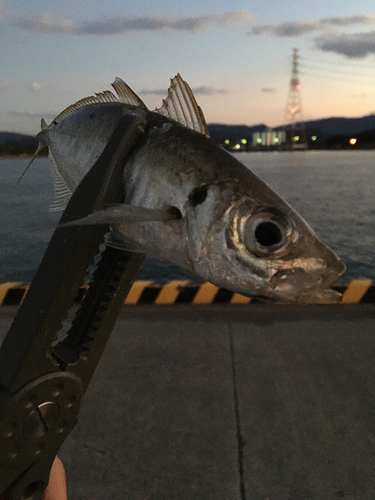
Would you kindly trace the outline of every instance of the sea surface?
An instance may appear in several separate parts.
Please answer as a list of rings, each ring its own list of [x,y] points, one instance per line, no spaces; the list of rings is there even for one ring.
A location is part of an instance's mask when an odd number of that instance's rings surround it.
[[[236,153],[236,157],[268,184],[304,217],[323,241],[339,254],[347,266],[347,273],[340,279],[343,283],[359,278],[375,279],[375,151],[309,151],[297,152]],[[48,212],[48,207],[53,197],[53,189],[47,158],[36,159],[20,183],[16,182],[30,160],[26,158],[0,159],[0,282],[13,281],[30,282],[33,277],[61,214]],[[196,279],[188,271],[148,255],[137,279],[150,279],[160,282],[176,279]]]

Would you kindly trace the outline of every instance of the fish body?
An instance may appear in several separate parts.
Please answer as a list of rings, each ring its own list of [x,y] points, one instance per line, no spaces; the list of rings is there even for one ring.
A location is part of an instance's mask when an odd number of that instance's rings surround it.
[[[100,155],[122,116],[126,115],[138,117],[139,138],[124,161],[123,174],[124,203],[90,215],[76,224],[110,224],[111,229],[106,238],[107,244],[114,247],[152,254],[186,268],[204,279],[229,290],[277,302],[320,303],[338,302],[340,295],[328,287],[344,272],[345,267],[337,255],[322,243],[303,219],[268,186],[239,161],[209,139],[203,115],[186,83],[178,75],[173,81],[168,95],[161,108],[153,112],[148,110],[140,99],[120,80],[116,79],[114,86],[120,98],[105,93],[80,101],[59,115],[48,127],[44,127],[38,136],[41,143],[48,146],[53,175],[58,181],[57,204],[61,208]]]

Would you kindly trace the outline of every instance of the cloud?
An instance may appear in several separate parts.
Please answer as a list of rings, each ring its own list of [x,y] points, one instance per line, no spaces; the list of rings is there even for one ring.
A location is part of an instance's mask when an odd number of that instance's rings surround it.
[[[307,33],[322,29],[322,24],[318,21],[297,21],[295,22],[290,22],[259,25],[252,28],[251,34],[256,35],[270,34],[274,36],[281,37],[292,37],[301,36]]]
[[[139,92],[140,95],[155,95],[165,97],[167,96],[167,91],[164,87],[164,89],[146,89]]]
[[[30,32],[49,33],[64,33],[66,34],[73,33],[76,28],[76,25],[74,21],[68,18],[60,16],[55,16],[47,12],[41,12],[29,18],[19,20],[16,24],[20,27]]]
[[[266,93],[274,93],[276,92],[276,88],[272,87],[263,87],[261,90],[261,92]]]
[[[229,90],[223,89],[217,89],[213,87],[201,86],[199,87],[193,88],[192,91],[195,95],[203,95],[210,96],[220,94],[227,94]]]
[[[11,82],[8,80],[0,80],[0,91],[6,90],[7,89],[11,86]]]
[[[362,26],[366,26],[375,24],[375,14],[362,15],[330,18],[325,18],[318,20],[299,20],[292,22],[287,22],[267,24],[261,24],[253,27],[250,35],[270,35],[278,37],[297,37],[316,32],[322,32],[322,36],[315,38],[315,44],[318,49],[324,52],[333,52],[351,58],[363,58],[370,54],[375,54],[375,31],[356,33],[343,33],[339,34],[334,32],[335,28],[343,28],[355,25]]]
[[[247,22],[253,17],[250,11],[246,9],[242,10],[229,12],[219,15],[211,15],[192,17],[185,17],[161,15],[137,16],[119,15],[113,17],[96,20],[77,22],[72,19],[60,16],[55,16],[47,12],[41,12],[29,18],[23,19],[17,22],[18,26],[28,31],[39,33],[56,33],[80,35],[104,35],[127,34],[139,31],[156,31],[165,30],[186,31],[192,33],[198,33],[210,26],[223,29]]]
[[[330,31],[335,27],[345,27],[355,25],[368,25],[375,24],[375,15],[367,14],[369,15],[351,16],[336,18],[326,18],[319,20],[300,20],[292,22],[287,22],[255,25],[252,29],[249,35],[262,35],[266,34],[278,37],[295,37],[302,36],[309,33],[320,31]]]
[[[364,33],[334,35],[317,38],[315,41],[317,48],[324,52],[333,52],[351,58],[357,58],[355,59],[363,58],[371,54],[375,54],[375,31],[372,31]]]
[[[325,22],[334,26],[347,26],[355,24],[361,24],[366,25],[375,23],[375,15],[373,14],[366,14],[368,15],[350,16],[338,18],[329,18],[325,20]]]
[[[120,15],[115,17],[97,21],[90,21],[82,23],[76,27],[75,34],[103,35],[124,34],[136,31],[153,31],[168,30],[185,31],[193,33],[197,33],[202,31],[210,25],[219,28],[225,28],[248,21],[252,16],[250,12],[246,10],[241,10],[219,15],[211,15],[195,17],[183,17],[160,15],[140,16],[132,17],[124,15]]]
[[[33,91],[38,91],[42,89],[42,84],[38,82],[34,81],[36,82],[32,82],[30,86]]]
[[[220,94],[226,94],[229,92],[225,89],[219,89],[212,87],[205,86],[202,86],[198,87],[192,88],[192,91],[194,95],[203,95],[210,96]],[[147,90],[143,90],[138,94],[147,95],[155,95],[165,97],[167,97],[167,90],[165,89],[151,89],[149,90],[145,89]]]

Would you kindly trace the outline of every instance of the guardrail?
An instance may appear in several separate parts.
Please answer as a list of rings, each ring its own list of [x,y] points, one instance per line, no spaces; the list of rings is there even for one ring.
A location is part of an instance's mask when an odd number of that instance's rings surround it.
[[[145,281],[136,281],[125,301],[125,305],[160,304],[189,304],[193,305],[202,304],[253,304],[259,302],[248,297],[215,286],[210,283],[200,283],[176,280],[163,284],[149,280]],[[332,287],[344,294],[340,304],[375,303],[375,281],[364,279],[352,281],[346,284],[338,284]],[[0,285],[0,306],[16,306],[21,304],[30,286],[21,282],[7,282]],[[80,301],[85,291],[83,286],[79,291],[76,302]]]

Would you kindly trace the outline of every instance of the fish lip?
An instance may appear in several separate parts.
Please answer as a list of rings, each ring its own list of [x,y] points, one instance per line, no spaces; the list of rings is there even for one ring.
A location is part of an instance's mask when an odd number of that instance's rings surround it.
[[[260,295],[255,295],[241,294],[258,302],[267,304],[282,305],[299,305],[303,306],[308,305],[332,305],[340,303],[342,298],[342,293],[339,292],[333,289],[327,288],[329,289],[323,289],[317,290],[313,293],[309,292],[305,294],[298,294],[288,297],[286,296],[280,297]]]
[[[311,289],[301,293],[295,293],[289,296],[285,295],[275,296],[248,296],[260,302],[284,305],[288,304],[293,305],[327,305],[340,303],[343,294],[331,288],[317,288],[315,289]]]
[[[332,304],[336,304],[340,302],[342,298],[342,293],[339,292],[331,288],[319,288],[317,289],[309,290],[304,293],[298,295],[298,303],[303,304],[325,304],[327,305]]]

